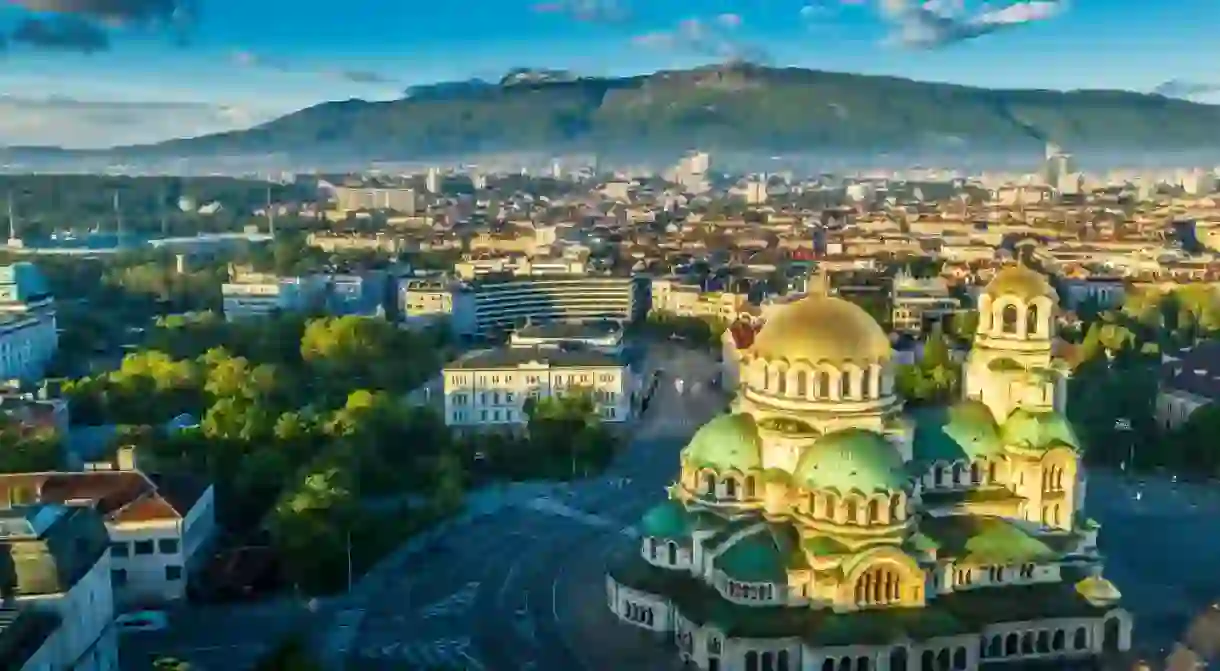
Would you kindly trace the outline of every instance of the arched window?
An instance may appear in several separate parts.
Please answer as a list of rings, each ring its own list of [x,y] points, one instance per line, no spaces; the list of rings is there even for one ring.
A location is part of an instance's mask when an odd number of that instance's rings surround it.
[[[789,671],[789,654],[787,650],[780,650],[777,654],[777,671]]]
[[[1019,309],[1014,305],[1010,304],[1002,308],[1001,325],[1001,333],[1008,334],[1014,335],[1018,334]]]
[[[933,477],[934,475],[934,485],[939,487],[943,485],[944,477],[944,467],[938,464],[934,468]]]
[[[971,464],[970,470],[971,484],[979,484],[982,479],[982,472],[979,463],[975,462]]]
[[[676,543],[672,542],[668,542],[668,562],[670,566],[675,566],[678,562],[677,553],[678,549]]]
[[[736,481],[731,477],[724,478],[724,484],[726,496],[731,499],[736,497]]]
[[[1051,519],[1051,523],[1056,526],[1060,525],[1060,504],[1055,504],[1052,508]]]
[[[1019,638],[1017,633],[1009,633],[1005,640],[1005,648],[1004,652],[1006,656],[1016,655],[1019,651]]]
[[[870,499],[867,504],[866,521],[870,524],[875,524],[879,522],[880,518],[880,503],[875,499]]]
[[[997,481],[997,464],[994,462],[990,462],[988,465],[988,483],[993,484]]]
[[[759,671],[759,656],[757,652],[753,651],[748,651],[745,656],[745,667],[746,671]]]
[[[804,398],[808,396],[808,378],[807,373],[803,370],[795,372],[795,395],[798,397]]]
[[[1046,630],[1038,632],[1036,640],[1036,650],[1040,653],[1046,653],[1050,652],[1050,637],[1048,632]]]
[[[1043,335],[1043,330],[1040,321],[1040,312],[1037,305],[1030,305],[1027,310],[1026,317],[1026,327],[1028,335]]]
[[[756,495],[756,480],[754,476],[747,476],[744,483],[745,495],[746,498],[754,498]]]
[[[835,671],[835,659],[831,658],[824,659],[822,666],[822,671]]]
[[[846,499],[846,522],[855,524],[859,522],[858,515],[858,503],[853,499]]]
[[[648,540],[648,550],[650,558],[651,559],[655,560],[657,556],[657,543],[656,539],[650,537]]]
[[[890,566],[877,566],[866,571],[857,581],[855,588],[855,602],[861,607],[890,605],[901,601],[901,577],[898,571]]]
[[[937,655],[937,668],[941,671],[949,671],[950,667],[950,655],[948,649],[941,649]]]
[[[716,491],[716,480],[714,475],[709,473],[704,475],[704,492],[709,495],[714,495]]]
[[[1065,645],[1065,632],[1062,630],[1056,630],[1052,637],[1051,646],[1053,651],[1060,651],[1064,649]]]
[[[840,379],[840,399],[848,399],[852,398],[851,383],[851,375],[847,372],[842,372]]]
[[[903,520],[905,517],[901,496],[897,495],[893,495],[890,500],[889,509],[891,523],[896,523]]]
[[[930,650],[925,650],[921,656],[921,671],[935,671],[935,654]]]
[[[822,371],[817,374],[817,387],[815,391],[815,397],[822,399],[826,399],[830,397],[831,379],[830,373],[826,371]]]
[[[827,493],[825,499],[825,509],[824,513],[827,518],[834,519],[837,517],[837,513],[838,501],[836,496],[831,493]]]
[[[957,671],[962,671],[967,668],[967,653],[966,649],[962,647],[955,648],[953,655],[953,668]]]
[[[959,463],[954,463],[952,467],[952,484],[956,486],[957,485],[961,484],[963,472],[963,466]]]
[[[860,397],[863,399],[869,399],[873,397],[871,369],[865,369],[861,378],[861,390]]]
[[[779,395],[787,395],[787,371],[776,371],[776,393]]]
[[[1081,627],[1076,629],[1074,636],[1073,647],[1077,650],[1082,650],[1088,647],[1087,628]]]
[[[1022,635],[1021,644],[1021,650],[1023,654],[1032,654],[1034,651],[1034,638],[1033,633],[1027,631]]]
[[[856,666],[854,671],[870,671],[871,668],[870,663],[870,658],[863,656],[859,656],[856,661]]]

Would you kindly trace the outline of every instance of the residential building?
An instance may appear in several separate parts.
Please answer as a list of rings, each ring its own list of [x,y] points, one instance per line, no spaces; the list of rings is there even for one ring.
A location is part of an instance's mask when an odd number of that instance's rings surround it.
[[[58,349],[58,335],[54,302],[42,273],[33,263],[20,262],[6,266],[0,266],[0,380],[14,380],[33,381],[42,377],[48,364]]]
[[[1158,423],[1165,430],[1177,428],[1187,421],[1194,412],[1204,406],[1220,400],[1220,342],[1204,341],[1171,355],[1163,356],[1159,389],[1155,407],[1155,416]]]
[[[375,316],[384,314],[389,290],[389,276],[383,271],[369,271],[360,273],[336,274],[330,276],[326,294],[326,312],[333,316],[355,315],[360,316]]]
[[[107,533],[100,515],[88,505],[37,504],[0,509],[0,552],[9,568],[0,606],[0,668],[16,671],[117,671],[119,667],[114,619],[115,609],[110,581],[111,573]]]
[[[110,470],[99,470],[104,464],[89,464],[89,471],[16,474],[0,474],[0,504],[20,505],[27,503],[69,503],[90,506],[102,516],[111,541],[109,571],[116,601],[127,603],[166,602],[186,597],[190,575],[206,560],[206,550],[216,534],[214,490],[210,484],[191,476],[148,474],[138,469],[133,448],[119,448]]]
[[[675,277],[652,278],[651,285],[651,303],[650,310],[682,317],[710,318],[732,321],[748,309],[749,302],[747,294],[724,291],[703,291],[700,286]]]
[[[230,320],[261,317],[288,312],[300,312],[315,308],[320,309],[324,307],[329,285],[329,278],[319,275],[284,277],[269,273],[262,273],[234,266],[230,268],[230,281],[222,285],[223,311],[226,318]]]
[[[961,307],[959,299],[950,294],[947,282],[942,278],[915,278],[903,269],[893,280],[891,317],[893,330],[898,333],[917,335],[924,333],[930,326],[943,323],[946,317],[951,316]]]
[[[449,280],[441,278],[406,278],[399,283],[399,301],[400,313],[408,319],[446,317],[452,314],[454,289],[453,284]]]
[[[522,346],[493,349],[472,352],[444,367],[444,413],[446,424],[453,427],[478,429],[519,427],[527,421],[524,409],[527,400],[585,391],[593,394],[602,421],[616,423],[631,419],[636,387],[630,369],[617,357],[591,349],[571,349],[559,347]]]
[[[334,197],[336,209],[343,211],[370,210],[384,210],[414,214],[418,206],[419,198],[415,190],[410,188],[348,187],[334,187]]]

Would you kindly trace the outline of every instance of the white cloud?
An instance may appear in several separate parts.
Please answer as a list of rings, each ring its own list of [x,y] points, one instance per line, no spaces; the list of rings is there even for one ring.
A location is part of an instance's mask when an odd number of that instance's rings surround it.
[[[58,146],[68,148],[102,148],[120,145],[141,144],[247,128],[279,116],[279,112],[253,110],[240,107],[199,103],[155,102],[117,102],[89,101],[58,97],[35,99],[0,95],[0,146]]]

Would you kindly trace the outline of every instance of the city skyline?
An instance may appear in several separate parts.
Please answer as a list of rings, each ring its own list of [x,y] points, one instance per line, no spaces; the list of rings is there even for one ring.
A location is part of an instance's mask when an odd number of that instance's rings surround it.
[[[739,57],[775,65],[904,77],[995,88],[1096,88],[1150,91],[1173,79],[1175,91],[1208,102],[1214,78],[1207,65],[1206,27],[1220,17],[1220,6],[1200,0],[1155,6],[1110,0],[1027,0],[989,9],[969,0],[934,0],[915,10],[900,0],[712,0],[693,11],[689,4],[668,0],[631,5],[607,0],[496,0],[476,11],[461,5],[378,4],[368,0],[350,0],[338,14],[323,5],[289,12],[283,0],[270,0],[253,7],[230,0],[214,0],[199,7],[198,18],[178,12],[162,17],[32,13],[25,7],[90,6],[92,1],[14,0],[0,8],[0,22],[10,34],[6,68],[0,77],[1,106],[7,119],[0,123],[0,143],[98,146],[151,141],[245,127],[327,100],[399,98],[410,85],[475,78],[495,79],[514,67],[563,69],[590,76],[617,76],[688,67]]]

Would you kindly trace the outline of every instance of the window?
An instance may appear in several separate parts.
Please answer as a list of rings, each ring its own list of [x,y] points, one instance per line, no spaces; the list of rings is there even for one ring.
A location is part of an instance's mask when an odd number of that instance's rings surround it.
[[[171,565],[165,567],[165,577],[167,581],[179,581],[182,577],[182,566]]]
[[[112,585],[116,587],[121,587],[125,585],[127,581],[127,574],[126,570],[120,569],[111,570],[111,577]]]
[[[168,539],[160,539],[158,542],[158,548],[160,553],[165,554],[176,554],[179,550],[179,543],[177,539],[170,538]]]
[[[154,544],[152,540],[134,541],[134,553],[137,555],[151,555],[154,551]]]
[[[130,548],[127,542],[113,542],[111,545],[111,553],[112,557],[128,557],[130,553]]]

